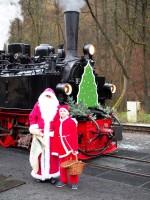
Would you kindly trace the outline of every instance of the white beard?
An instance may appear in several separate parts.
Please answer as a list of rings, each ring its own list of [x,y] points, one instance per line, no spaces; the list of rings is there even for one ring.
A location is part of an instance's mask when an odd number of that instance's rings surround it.
[[[54,118],[57,112],[57,108],[59,104],[58,100],[56,99],[58,98],[50,98],[50,99],[46,97],[43,95],[42,97],[42,94],[39,98],[39,100],[38,100],[41,113],[41,115],[46,124],[52,121]]]

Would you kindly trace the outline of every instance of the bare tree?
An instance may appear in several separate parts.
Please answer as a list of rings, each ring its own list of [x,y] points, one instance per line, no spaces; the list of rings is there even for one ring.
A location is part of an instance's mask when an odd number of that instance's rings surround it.
[[[148,61],[150,53],[149,46],[150,38],[148,38],[148,6],[148,1],[146,0],[141,0],[142,8],[142,32],[143,46],[143,69],[144,85],[144,106],[146,111],[150,112],[150,72],[149,68],[150,68]]]
[[[83,8],[80,14],[79,39],[79,46],[80,55],[84,43],[88,42],[93,43],[96,47],[96,53],[95,58],[96,62],[95,66],[98,74],[103,75],[111,81],[117,84],[118,92],[115,94],[113,103],[115,108],[121,108],[126,102],[126,100],[130,100],[141,101],[144,106],[145,111],[149,111],[150,89],[149,82],[150,84],[150,66],[149,68],[150,63],[149,59],[150,55],[150,31],[149,27],[150,23],[149,19],[150,9],[150,2],[147,0],[90,0],[85,0],[87,6]],[[55,0],[21,0],[22,6],[22,13],[24,17],[24,21],[22,22],[16,20],[12,25],[10,41],[17,42],[25,42],[31,44],[32,48],[41,43],[48,43],[54,46],[64,43],[64,37],[63,14]]]

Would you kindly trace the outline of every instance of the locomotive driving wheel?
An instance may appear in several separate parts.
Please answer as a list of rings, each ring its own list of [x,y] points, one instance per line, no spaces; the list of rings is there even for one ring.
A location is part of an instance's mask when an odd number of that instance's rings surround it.
[[[99,122],[99,120],[95,120],[92,116],[88,116],[88,120],[87,122],[83,124],[82,128],[80,130],[80,122],[79,125],[79,158],[84,159],[85,156],[85,159],[99,156],[100,155],[105,154],[105,153],[110,146],[112,147],[113,134],[113,130],[109,127],[110,128],[103,127]],[[102,119],[101,122],[102,124],[105,119]],[[115,145],[116,147],[116,144]]]
[[[23,134],[24,138],[29,134],[28,127],[28,113],[20,113],[16,111],[13,111],[11,112],[7,110],[1,111],[0,112],[0,146],[8,147],[11,146],[18,146],[22,147],[20,144],[20,139]]]
[[[14,138],[14,130],[13,132],[14,119],[10,117],[1,117],[0,120],[0,146],[7,147],[11,146],[15,146],[16,144],[16,142]]]

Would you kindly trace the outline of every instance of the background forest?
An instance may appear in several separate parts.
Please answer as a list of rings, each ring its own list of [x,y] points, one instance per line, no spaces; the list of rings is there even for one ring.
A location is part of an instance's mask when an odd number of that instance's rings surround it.
[[[81,55],[84,43],[91,43],[95,45],[96,48],[95,61],[96,59],[95,68],[98,74],[103,75],[111,82],[117,86],[117,91],[111,103],[117,110],[126,111],[126,101],[140,101],[142,108],[145,112],[150,113],[150,0],[85,0],[85,6],[81,9],[80,17],[78,47],[78,54]],[[35,46],[36,46],[42,43],[47,43],[56,47],[60,44],[65,43],[64,38],[64,27],[63,14],[62,10],[59,6],[57,1],[53,0],[21,0],[23,21],[17,19],[12,23],[9,42],[21,42],[31,44],[33,54]]]

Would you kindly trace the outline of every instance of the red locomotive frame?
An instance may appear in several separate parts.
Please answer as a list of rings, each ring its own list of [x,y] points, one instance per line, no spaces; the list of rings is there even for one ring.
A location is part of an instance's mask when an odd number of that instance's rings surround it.
[[[95,120],[92,118],[90,118],[84,121],[83,120],[78,122],[78,127],[79,149],[79,157],[81,160],[85,160],[90,159],[96,157],[100,155],[104,155],[110,153],[111,153],[117,150],[117,143],[114,139],[114,132],[112,128],[112,118],[104,118]],[[0,137],[0,146],[7,147],[18,147],[18,146],[29,149],[30,147],[31,139],[31,135],[30,135],[28,130],[29,124],[28,118],[29,114],[29,110],[19,110],[19,112],[16,110],[12,110],[10,113],[10,110],[6,109],[1,109],[0,112],[0,133],[1,131]],[[25,139],[23,143],[18,142],[23,138]]]

